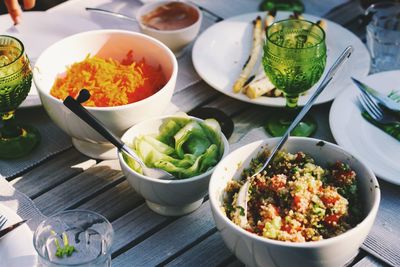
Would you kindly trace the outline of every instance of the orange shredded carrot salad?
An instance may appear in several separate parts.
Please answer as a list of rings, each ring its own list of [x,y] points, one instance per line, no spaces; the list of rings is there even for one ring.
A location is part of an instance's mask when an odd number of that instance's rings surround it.
[[[91,96],[89,100],[83,104],[86,106],[106,107],[123,105],[139,101],[152,95],[161,89],[166,83],[166,79],[162,71],[161,66],[155,67],[151,66],[146,63],[144,58],[138,62],[133,61],[133,52],[129,51],[125,59],[120,62],[112,59],[104,59],[97,56],[92,57],[89,55],[81,62],[75,63],[68,67],[66,73],[57,78],[51,89],[50,94],[55,97],[64,100],[68,95],[76,98],[80,90],[84,88],[90,91]]]

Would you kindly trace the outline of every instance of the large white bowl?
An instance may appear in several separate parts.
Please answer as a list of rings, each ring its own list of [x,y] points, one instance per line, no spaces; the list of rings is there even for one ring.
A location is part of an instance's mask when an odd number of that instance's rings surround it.
[[[142,16],[154,10],[158,7],[166,4],[172,2],[182,2],[180,1],[171,1],[155,1],[144,4],[143,6],[139,8],[136,14],[136,19],[142,32],[159,40],[168,46],[178,58],[184,53],[185,49],[197,36],[200,30],[201,25],[202,21],[202,12],[196,5],[192,4],[188,1],[183,3],[193,8],[197,11],[198,15],[198,19],[195,23],[183,28],[175,30],[158,30],[147,26],[142,23]]]
[[[209,188],[209,195],[212,211],[217,227],[220,232],[227,247],[244,263],[249,266],[267,266],[271,267],[278,266],[316,266],[333,267],[342,266],[353,258],[357,253],[360,246],[367,236],[373,224],[377,213],[380,200],[380,190],[376,177],[368,167],[337,145],[310,138],[290,137],[284,148],[291,153],[301,151],[313,156],[317,164],[325,166],[338,160],[348,163],[357,174],[360,191],[365,214],[364,219],[357,226],[338,236],[321,241],[302,243],[295,243],[272,240],[247,232],[229,220],[221,210],[224,192],[227,184],[231,179],[237,179],[242,171],[257,154],[263,145],[271,148],[278,142],[277,138],[254,142],[232,152],[219,163],[212,175]]]
[[[53,121],[70,136],[76,149],[90,157],[104,159],[116,158],[117,152],[110,143],[63,105],[62,101],[50,95],[50,90],[57,76],[65,72],[67,66],[83,60],[89,54],[119,60],[123,59],[129,51],[133,51],[134,59],[140,60],[144,57],[147,63],[154,66],[161,65],[168,82],[162,89],[152,96],[137,102],[125,105],[112,107],[87,107],[87,110],[104,124],[116,135],[120,136],[130,127],[136,123],[149,118],[161,115],[170,103],[175,86],[178,66],[174,54],[164,44],[153,38],[140,33],[116,30],[100,30],[81,33],[66,38],[52,45],[43,52],[38,59],[33,71],[33,79],[38,90],[41,101],[45,109]]]
[[[145,198],[146,202],[150,209],[160,214],[170,216],[180,216],[191,212],[198,208],[202,204],[204,196],[207,194],[209,181],[212,173],[215,167],[200,175],[189,178],[178,180],[164,180],[152,178],[138,173],[129,167],[119,152],[118,156],[122,170],[131,186],[141,195]],[[123,135],[122,140],[127,144],[132,144],[136,136],[150,134],[154,134],[159,132],[159,128],[161,124],[174,116],[167,116],[156,118],[139,123],[135,125],[131,128]],[[224,144],[224,150],[223,157],[228,154],[229,148],[229,144],[225,136],[221,133],[222,140]],[[189,117],[198,121],[204,121],[198,118]]]

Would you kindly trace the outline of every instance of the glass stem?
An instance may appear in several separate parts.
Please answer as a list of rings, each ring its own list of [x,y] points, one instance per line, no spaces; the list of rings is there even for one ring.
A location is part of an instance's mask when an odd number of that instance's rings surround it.
[[[298,111],[298,100],[299,96],[292,96],[286,95],[286,106],[288,117],[288,118],[290,121],[289,125],[295,117]]]
[[[22,129],[15,124],[15,110],[7,112],[1,113],[0,112],[1,118],[0,133],[0,137],[4,139],[17,137],[21,135],[22,133]]]
[[[292,110],[295,110],[297,107],[298,100],[299,96],[297,95],[294,96],[286,95],[286,107]]]

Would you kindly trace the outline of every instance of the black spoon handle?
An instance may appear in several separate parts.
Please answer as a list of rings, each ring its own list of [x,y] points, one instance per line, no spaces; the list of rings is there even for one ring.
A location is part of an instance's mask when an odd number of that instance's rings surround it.
[[[120,150],[124,145],[124,144],[120,139],[120,138],[115,135],[109,130],[96,118],[90,113],[78,102],[73,98],[69,95],[63,102],[63,104],[67,107],[81,119],[84,121],[95,130]]]

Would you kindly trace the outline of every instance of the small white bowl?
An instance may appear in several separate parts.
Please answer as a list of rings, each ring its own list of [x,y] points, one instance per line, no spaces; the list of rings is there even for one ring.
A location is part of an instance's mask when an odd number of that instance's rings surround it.
[[[207,194],[209,181],[211,174],[215,167],[200,175],[189,178],[178,180],[161,180],[142,175],[136,172],[128,166],[120,153],[117,153],[122,170],[131,186],[141,195],[145,198],[146,202],[150,209],[162,215],[171,216],[180,216],[191,212],[197,209],[202,204],[204,196]],[[136,136],[150,134],[158,133],[162,123],[175,116],[163,116],[165,117],[156,118],[139,123],[130,128],[123,136],[122,139],[125,143],[129,144],[133,143]],[[224,144],[224,152],[222,157],[228,154],[229,148],[228,142],[224,135],[221,133],[222,140]],[[193,117],[189,117],[200,122],[204,120]]]
[[[212,211],[216,225],[221,234],[226,245],[246,266],[281,266],[317,266],[332,267],[343,266],[356,255],[360,246],[367,236],[374,222],[378,210],[380,199],[380,189],[375,175],[367,166],[338,146],[327,142],[310,138],[292,137],[286,142],[285,149],[289,152],[295,152],[302,151],[312,156],[320,166],[324,166],[328,163],[333,163],[337,160],[348,163],[357,174],[361,199],[364,209],[364,218],[357,226],[338,236],[319,241],[302,243],[293,243],[274,240],[259,236],[246,231],[230,221],[221,210],[223,203],[223,197],[227,183],[233,179],[238,179],[241,172],[258,153],[263,145],[272,148],[279,140],[276,138],[253,142],[234,151],[224,158],[217,166],[210,180],[209,195]]]
[[[136,14],[136,19],[142,32],[159,40],[169,47],[178,58],[184,53],[185,49],[196,37],[199,33],[202,21],[202,13],[200,9],[196,6],[188,2],[176,1],[154,1],[145,4],[139,8]],[[158,30],[147,26],[142,23],[142,16],[154,10],[158,7],[172,2],[179,2],[189,6],[195,9],[198,13],[198,18],[196,22],[184,28],[175,30]]]
[[[57,76],[65,72],[67,66],[85,59],[88,54],[120,60],[126,57],[128,51],[133,50],[134,59],[140,60],[144,57],[147,63],[153,66],[161,66],[167,81],[166,85],[153,95],[145,99],[126,105],[111,107],[87,107],[85,108],[116,135],[121,136],[128,128],[142,120],[161,115],[170,103],[175,86],[178,67],[176,59],[171,50],[159,41],[143,34],[128,31],[114,30],[101,30],[81,33],[66,38],[52,45],[43,52],[36,62],[33,72],[33,78],[43,105],[51,119],[65,132],[72,137],[73,144],[77,150],[90,157],[101,159],[115,159],[117,155],[116,149],[107,141],[66,107],[61,100],[50,95],[50,90]]]

